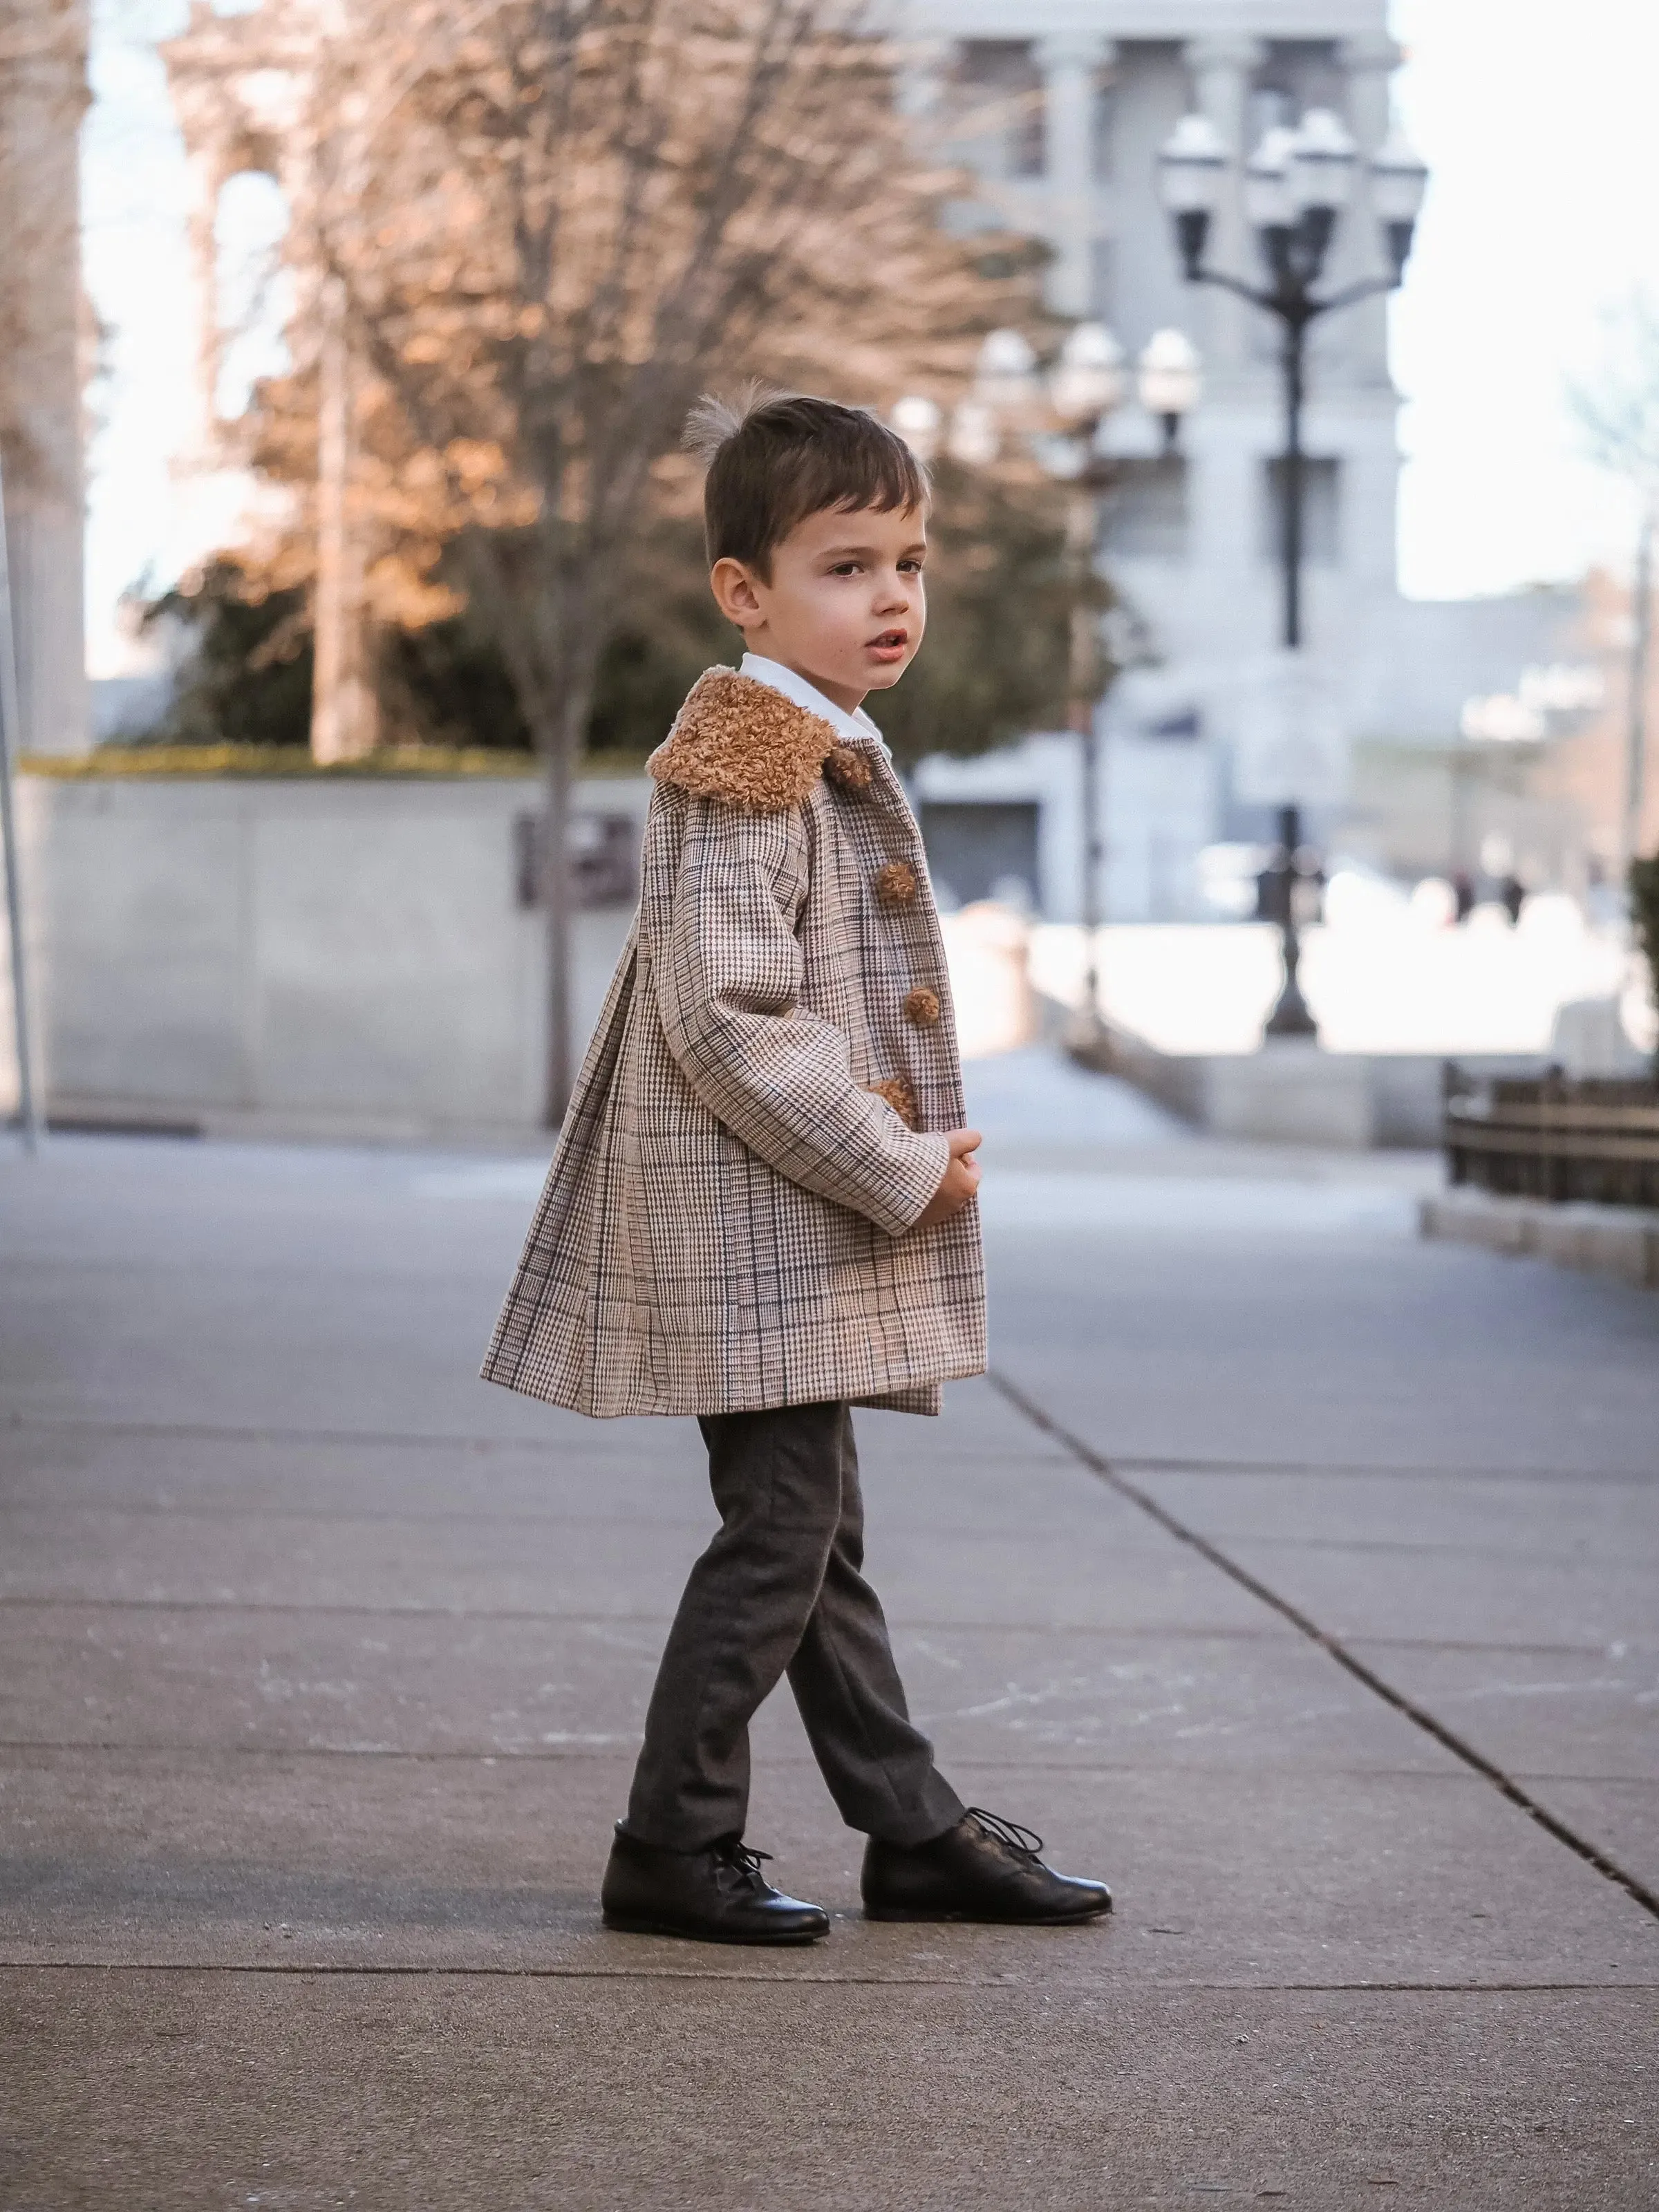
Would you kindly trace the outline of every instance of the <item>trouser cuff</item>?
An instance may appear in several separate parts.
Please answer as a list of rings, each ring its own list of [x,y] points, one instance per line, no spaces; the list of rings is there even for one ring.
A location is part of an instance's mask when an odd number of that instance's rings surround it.
[[[935,1771],[929,1776],[922,1802],[908,1819],[885,1815],[875,1823],[848,1822],[863,1832],[901,1849],[915,1849],[951,1831],[964,1816],[966,1808],[950,1785]]]

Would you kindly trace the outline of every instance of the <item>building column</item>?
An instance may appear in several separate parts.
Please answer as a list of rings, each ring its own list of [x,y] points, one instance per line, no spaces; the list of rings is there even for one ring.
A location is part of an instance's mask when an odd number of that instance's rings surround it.
[[[313,676],[311,751],[324,764],[360,758],[373,750],[379,738],[379,714],[367,593],[367,565],[361,522],[353,512],[352,488],[356,378],[349,346],[343,289],[338,278],[330,278],[322,290],[318,498],[318,562],[313,616]]]
[[[1402,50],[1392,38],[1380,33],[1343,40],[1339,56],[1346,76],[1347,121],[1361,153],[1351,210],[1345,219],[1346,240],[1340,236],[1336,272],[1342,282],[1373,275],[1386,264],[1385,251],[1372,198],[1369,161],[1389,135],[1391,106],[1390,77],[1402,58]],[[1348,356],[1356,382],[1385,390],[1389,386],[1387,308],[1383,297],[1346,311]]]
[[[954,42],[944,39],[908,37],[901,45],[896,98],[900,113],[910,123],[926,130],[936,130],[939,122],[943,91],[954,51]]]
[[[1214,266],[1246,276],[1255,277],[1256,247],[1244,217],[1242,165],[1253,149],[1248,145],[1249,79],[1266,57],[1262,41],[1247,35],[1218,34],[1189,40],[1182,52],[1192,77],[1195,107],[1209,119],[1232,160],[1211,226],[1207,257]],[[1213,388],[1220,389],[1247,376],[1253,367],[1249,332],[1252,311],[1246,302],[1210,288],[1204,301],[1206,370]]]
[[[1056,256],[1048,275],[1048,304],[1058,315],[1081,319],[1094,313],[1094,250],[1097,199],[1094,167],[1096,106],[1100,73],[1115,57],[1113,43],[1095,36],[1073,35],[1045,39],[1038,42],[1037,56],[1044,82],[1045,164],[1048,207],[1048,235]]]
[[[191,300],[196,325],[193,368],[193,417],[183,459],[202,469],[214,465],[217,459],[218,380],[222,346],[220,322],[216,228],[219,198],[226,179],[222,149],[216,143],[191,146],[186,156],[191,201],[186,226]]]

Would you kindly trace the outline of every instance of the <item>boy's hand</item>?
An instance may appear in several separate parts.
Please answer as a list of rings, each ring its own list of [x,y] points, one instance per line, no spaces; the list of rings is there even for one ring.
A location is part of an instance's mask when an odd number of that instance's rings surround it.
[[[974,1200],[981,1178],[980,1164],[971,1157],[981,1142],[980,1132],[964,1127],[947,1133],[950,1158],[943,1179],[934,1195],[914,1224],[917,1227],[929,1227],[948,1221]]]

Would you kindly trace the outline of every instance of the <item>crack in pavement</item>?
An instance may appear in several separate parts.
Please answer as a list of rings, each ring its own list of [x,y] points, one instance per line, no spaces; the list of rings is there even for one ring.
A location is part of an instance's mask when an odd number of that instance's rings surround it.
[[[1376,1695],[1492,1784],[1509,1801],[1655,1918],[1659,1920],[1659,1895],[1548,1809],[1504,1770],[1369,1666],[1336,1637],[1121,1474],[1116,1466],[1064,1426],[1006,1376],[993,1370],[987,1377],[994,1389],[1041,1432],[1060,1443],[1103,1484],[1276,1613]]]

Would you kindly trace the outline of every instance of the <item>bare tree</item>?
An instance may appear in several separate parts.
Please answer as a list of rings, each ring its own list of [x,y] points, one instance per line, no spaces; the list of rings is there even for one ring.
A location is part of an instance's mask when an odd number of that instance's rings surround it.
[[[920,161],[895,99],[902,57],[840,0],[473,0],[458,16],[453,0],[349,0],[345,22],[319,49],[311,99],[314,188],[297,235],[344,310],[349,337],[377,386],[365,404],[393,406],[409,440],[395,492],[430,517],[431,550],[459,532],[470,598],[491,624],[545,767],[550,853],[547,1118],[559,1121],[570,1088],[568,876],[562,866],[572,771],[653,471],[667,470],[687,405],[707,382],[755,371],[880,404],[915,387],[948,398],[966,382],[980,334],[1030,306],[1028,275],[987,273],[985,240],[953,238],[939,219],[952,178]]]

